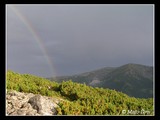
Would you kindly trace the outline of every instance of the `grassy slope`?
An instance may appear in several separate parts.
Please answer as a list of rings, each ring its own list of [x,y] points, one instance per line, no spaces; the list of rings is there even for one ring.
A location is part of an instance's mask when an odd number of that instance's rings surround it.
[[[7,89],[11,89],[16,90],[22,92],[26,92],[48,96],[55,97],[63,98],[65,101],[60,102],[59,106],[61,106],[56,110],[58,111],[58,115],[123,115],[121,110],[126,110],[126,111],[130,110],[140,111],[134,114],[137,114],[142,115],[146,114],[153,115],[153,100],[152,98],[148,99],[138,99],[133,97],[129,97],[129,96],[123,93],[108,89],[98,88],[93,88],[93,87],[78,83],[70,81],[62,82],[63,83],[52,82],[46,79],[31,75],[23,74],[16,73],[8,70],[7,75]],[[150,112],[142,112],[142,110],[148,111]]]

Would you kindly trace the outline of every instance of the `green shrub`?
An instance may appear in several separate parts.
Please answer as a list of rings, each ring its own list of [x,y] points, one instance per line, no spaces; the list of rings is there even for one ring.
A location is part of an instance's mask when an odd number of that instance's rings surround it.
[[[59,83],[53,82],[46,79],[31,75],[27,74],[21,74],[10,71],[8,71],[7,74],[6,84],[6,88],[9,90],[18,90],[16,91],[31,93],[45,95],[45,96],[58,97],[65,99],[65,100],[60,102],[58,107],[57,109],[58,115],[123,115],[121,110],[136,110],[141,111],[142,109],[148,111],[150,111],[150,115],[154,115],[153,108],[153,98],[145,99],[130,97],[124,93],[113,90],[100,88],[96,87],[96,88],[91,87],[84,84],[77,83],[70,80],[65,82]]]

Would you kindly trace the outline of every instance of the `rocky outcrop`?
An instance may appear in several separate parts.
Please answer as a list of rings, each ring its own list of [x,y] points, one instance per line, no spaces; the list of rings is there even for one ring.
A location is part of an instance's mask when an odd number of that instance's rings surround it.
[[[54,103],[47,99],[46,99],[40,95],[35,95],[35,96],[29,99],[28,103],[30,103],[33,108],[36,109],[39,114],[46,115],[51,115],[56,114],[56,109],[53,107],[55,107]]]
[[[56,107],[58,107],[57,103],[58,104],[60,100],[60,99],[49,97],[39,95],[35,95],[31,93],[23,93],[15,91],[11,91],[6,94],[6,114],[10,116],[10,115],[14,116],[12,115],[18,116],[18,115],[22,116],[29,115],[27,116],[32,116],[37,115],[35,116],[51,115],[55,115],[57,114]]]

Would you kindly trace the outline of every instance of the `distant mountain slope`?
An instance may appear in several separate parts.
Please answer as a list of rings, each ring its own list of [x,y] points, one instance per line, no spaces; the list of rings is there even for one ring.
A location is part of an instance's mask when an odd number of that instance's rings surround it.
[[[109,73],[116,69],[117,68],[111,67],[107,67],[93,71],[89,72],[87,72],[80,74],[69,76],[61,76],[54,78],[50,79],[58,82],[66,81],[70,79],[72,79],[72,81],[81,83],[85,83],[89,85],[93,80],[97,80],[97,79],[101,80],[105,79],[105,78],[108,74]]]
[[[153,67],[143,66],[145,65],[132,64],[129,64],[122,66],[111,72],[106,76],[105,80],[98,85],[95,85],[101,87],[115,89],[119,91],[121,91],[131,96],[138,97],[142,97],[146,98],[148,97],[152,97],[153,93]]]
[[[91,86],[98,87],[109,88],[124,92],[125,93],[131,96],[142,98],[146,98],[154,96],[153,95],[153,67],[149,66],[142,65],[138,64],[128,64],[118,67],[107,67],[97,70],[80,74],[71,76],[64,76],[55,78],[57,82],[66,81],[70,79],[75,82],[84,83]]]

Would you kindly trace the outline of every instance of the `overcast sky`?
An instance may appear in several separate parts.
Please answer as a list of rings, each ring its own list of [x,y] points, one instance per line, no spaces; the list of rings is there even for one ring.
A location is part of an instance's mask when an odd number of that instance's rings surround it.
[[[49,77],[53,75],[71,75],[85,72],[105,67],[117,67],[129,63],[134,63],[153,66],[153,5],[89,5],[68,5],[70,4],[62,5],[31,5],[26,5],[7,5],[6,9],[7,9],[6,15],[7,19],[6,25],[7,29],[7,68],[16,72],[23,73],[32,74],[44,77]]]

